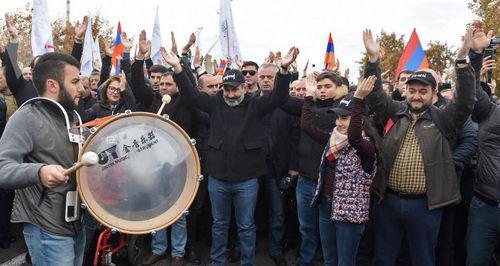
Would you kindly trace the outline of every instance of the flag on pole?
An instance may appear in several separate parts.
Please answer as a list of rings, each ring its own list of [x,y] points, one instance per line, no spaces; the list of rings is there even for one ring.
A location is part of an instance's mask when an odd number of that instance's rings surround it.
[[[334,45],[331,33],[329,35],[325,57],[324,63],[325,65],[324,69],[329,70],[333,70],[336,64],[335,60]]]
[[[152,32],[151,47],[151,58],[154,64],[158,64],[158,62],[163,62],[163,58],[160,51],[162,41],[161,38],[161,34],[159,18],[158,13],[158,8],[157,6],[153,30]]]
[[[230,0],[220,0],[220,29],[219,38],[221,46],[221,53],[224,58],[232,58],[234,62],[236,57],[242,58],[236,33],[233,20],[231,7]]]
[[[92,30],[91,26],[92,24],[92,20],[90,16],[89,16],[87,28],[85,33],[85,37],[83,46],[83,50],[81,60],[81,66],[80,71],[82,75],[86,76],[90,76],[91,73],[93,69],[93,50],[94,40],[92,36]]]
[[[222,59],[221,61],[220,59],[220,63],[217,68],[217,75],[223,75],[227,64],[226,60]]]
[[[112,64],[115,69],[115,75],[118,75],[120,72],[120,60],[117,59],[117,56],[123,57],[124,52],[124,48],[121,39],[122,30],[121,29],[121,24],[122,23],[118,22],[117,33],[115,41],[114,51],[112,57]]]
[[[400,72],[404,70],[408,70],[415,71],[421,69],[428,68],[429,64],[424,51],[422,47],[415,29],[413,31],[408,42],[405,47],[402,55],[399,60],[398,66],[396,71],[395,80],[396,80]]]
[[[48,8],[46,0],[33,0],[32,28],[31,40],[32,46],[32,51],[33,57],[44,54],[48,52],[53,52],[54,50],[52,31],[50,23],[49,18]]]
[[[100,69],[102,65],[102,60],[100,51],[99,36],[97,36],[94,41],[94,43],[92,47],[93,61],[93,68],[101,70]]]

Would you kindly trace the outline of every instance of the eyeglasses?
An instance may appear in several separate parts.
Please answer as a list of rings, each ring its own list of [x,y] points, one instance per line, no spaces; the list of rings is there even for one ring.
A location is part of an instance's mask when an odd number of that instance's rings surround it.
[[[242,73],[245,77],[248,73],[250,76],[254,76],[256,73],[256,71],[252,70],[243,70]]]
[[[112,93],[120,93],[120,88],[115,87],[111,86],[108,86],[108,90]]]

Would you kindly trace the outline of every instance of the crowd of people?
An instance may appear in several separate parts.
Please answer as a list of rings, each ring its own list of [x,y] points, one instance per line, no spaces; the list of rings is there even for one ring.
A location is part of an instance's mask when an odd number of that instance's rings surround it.
[[[239,261],[241,265],[256,265],[256,231],[267,232],[267,253],[276,265],[293,265],[295,261],[286,260],[285,253],[296,240],[298,265],[313,265],[318,261],[326,265],[488,265],[499,262],[500,210],[500,109],[495,94],[495,83],[487,81],[487,73],[496,67],[494,59],[482,53],[491,44],[492,34],[484,32],[480,22],[467,29],[455,62],[454,81],[450,72],[444,78],[431,69],[403,70],[394,82],[385,79],[381,67],[381,48],[369,29],[362,32],[362,38],[368,57],[362,76],[357,83],[335,70],[299,74],[296,60],[301,51],[294,46],[286,53],[272,54],[261,64],[248,60],[232,60],[220,76],[194,46],[193,34],[182,51],[161,49],[164,65],[151,61],[151,43],[142,30],[136,54],[131,54],[132,43],[124,32],[121,37],[125,53],[120,58],[120,75],[111,75],[113,47],[106,42],[101,66],[88,76],[80,76],[80,63],[87,20],[75,28],[75,40],[71,54],[49,53],[33,58],[32,63],[21,70],[15,60],[19,43],[16,25],[7,17],[8,44],[0,44],[1,71],[0,76],[0,193],[0,248],[7,249],[15,239],[9,223],[23,223],[24,240],[34,265],[87,265],[93,260],[96,231],[101,228],[87,211],[82,218],[69,222],[65,218],[66,194],[76,190],[76,176],[63,174],[77,160],[80,143],[70,137],[81,118],[83,123],[131,110],[157,113],[166,94],[172,99],[163,112],[196,141],[204,178],[188,213],[183,214],[169,229],[160,230],[151,237],[151,251],[141,263],[145,266],[164,259],[171,241],[171,265],[201,264],[198,242],[205,236],[211,244],[209,261],[213,266]]]

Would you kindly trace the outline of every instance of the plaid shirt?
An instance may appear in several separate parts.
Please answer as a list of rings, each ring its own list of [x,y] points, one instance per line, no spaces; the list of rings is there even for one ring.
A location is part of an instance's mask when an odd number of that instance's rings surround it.
[[[410,194],[417,195],[426,193],[426,182],[424,168],[424,164],[421,151],[417,137],[415,133],[415,127],[417,119],[412,119],[408,128],[393,166],[390,172],[388,185],[390,189],[405,194]]]

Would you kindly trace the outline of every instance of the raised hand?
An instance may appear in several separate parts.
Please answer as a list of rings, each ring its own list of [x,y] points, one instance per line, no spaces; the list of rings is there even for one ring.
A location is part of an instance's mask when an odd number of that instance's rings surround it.
[[[191,47],[196,41],[196,35],[193,33],[191,33],[188,43],[184,46],[182,50],[182,54],[187,54],[189,51]]]
[[[476,21],[474,24],[474,33],[472,38],[472,42],[470,48],[471,48],[477,53],[482,53],[485,48],[488,47],[491,41],[493,35],[493,31],[491,30],[486,34],[484,33],[483,28],[484,24],[480,21]]]
[[[280,51],[277,51],[274,55],[274,64],[278,65],[276,66],[281,66],[282,60],[282,55]]]
[[[122,92],[126,89],[127,79],[126,81],[126,76],[123,70],[121,72],[120,79],[120,83],[119,87],[121,92]]]
[[[182,67],[180,63],[180,61],[177,55],[176,56],[173,52],[169,53],[168,53],[164,47],[161,47],[160,50],[162,56],[166,62],[167,63],[173,66],[174,68],[175,73],[179,74],[182,70]]]
[[[206,54],[203,59],[204,61],[205,70],[210,73],[212,74],[216,74],[217,73],[213,73],[213,67],[212,56],[210,54]]]
[[[360,80],[357,86],[357,88],[353,96],[359,99],[363,99],[372,92],[375,82],[377,78],[373,75],[372,75],[368,77],[368,78]]]
[[[238,70],[239,68],[241,71],[243,64],[243,60],[241,60],[237,54],[235,58],[236,64],[238,66]]]
[[[268,56],[264,61],[266,62],[264,63],[274,63],[274,60],[275,56],[273,52],[270,52]]]
[[[144,59],[145,56],[149,49],[150,51],[151,47],[151,42],[147,39],[145,30],[142,30],[139,37],[139,44],[138,55],[137,55],[139,59],[140,60]]]
[[[350,70],[349,68],[346,68],[344,72],[344,75],[343,76],[348,80],[349,80]]]
[[[114,52],[114,43],[106,40],[102,37],[101,38],[104,44],[104,49],[106,57],[107,56],[112,57],[112,56]]]
[[[314,74],[309,74],[306,79],[305,82],[306,92],[306,96],[310,96],[314,99],[316,98],[316,94],[317,84],[316,78]]]
[[[127,38],[127,36],[126,32],[123,32],[121,35],[121,41],[123,45],[124,49],[124,53],[125,52],[129,53],[133,45],[133,43],[132,39]]]
[[[201,67],[202,61],[201,55],[199,47],[197,47],[195,48],[194,59],[193,64],[195,68],[200,67]]]
[[[303,76],[307,76],[307,72],[309,63],[309,59],[308,59],[303,70]]]
[[[296,59],[295,62],[294,60],[290,66],[291,68],[291,73],[297,73],[298,71],[298,67]]]
[[[472,47],[474,38],[474,31],[476,31],[476,29],[474,28],[469,28],[466,32],[463,39],[463,43],[457,54],[457,60],[465,59],[467,56],[471,47]]]
[[[293,61],[295,61],[299,53],[299,49],[295,47],[292,47],[284,57],[282,58],[280,66],[283,68],[288,68]]]
[[[18,31],[13,21],[12,17],[6,14],[5,13],[5,18],[7,30],[9,34],[9,42],[12,43],[17,43],[19,42],[18,35]]]
[[[178,52],[176,40],[174,34],[173,30],[172,32],[171,30],[171,41],[172,45],[171,50],[174,54],[178,55]]]
[[[377,61],[379,58],[381,52],[380,51],[380,42],[379,40],[375,41],[372,34],[371,30],[367,29],[366,28],[363,32],[363,42],[369,58],[369,61],[373,63]]]
[[[84,17],[81,24],[79,21],[78,21],[75,26],[74,29],[75,42],[82,43],[86,32],[89,21],[89,20],[88,16],[84,16]]]

